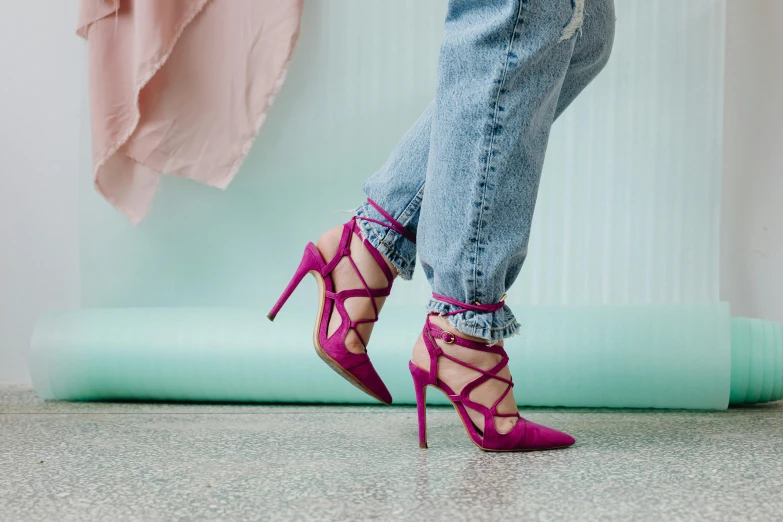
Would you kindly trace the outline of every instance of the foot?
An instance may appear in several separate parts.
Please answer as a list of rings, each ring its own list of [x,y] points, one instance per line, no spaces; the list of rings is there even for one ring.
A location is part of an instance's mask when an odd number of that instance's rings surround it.
[[[365,281],[370,288],[385,288],[391,283],[378,265],[373,257],[356,234],[351,234],[351,257]],[[335,292],[351,289],[364,288],[360,278],[356,273],[347,257],[341,259],[330,275]],[[324,233],[318,240],[316,246],[327,263],[335,257],[343,231],[344,226],[340,225]],[[352,320],[369,319],[375,318],[375,311],[370,297],[352,297],[345,301],[346,310]],[[345,346],[348,351],[358,354],[366,352],[366,346],[362,342],[362,338],[368,343],[375,323],[363,323],[356,326],[361,338],[353,330],[349,331],[345,341]],[[327,334],[328,338],[340,327],[342,320],[338,313],[331,313]],[[377,297],[375,302],[379,313],[385,301],[386,297]],[[384,259],[392,274],[396,278],[397,270],[389,261]]]
[[[478,371],[469,369],[442,356],[438,362],[438,379],[442,381],[456,393],[460,393],[464,386],[481,375]],[[448,344],[440,339],[435,339],[437,343],[446,354],[482,369],[489,370],[501,360],[501,356],[467,348],[454,344]],[[475,388],[470,394],[470,399],[489,408],[506,389],[508,384],[496,379],[491,379]],[[413,349],[413,363],[429,372],[430,364],[430,356],[421,334]],[[445,317],[432,315],[429,320],[441,329],[461,338],[481,343],[488,342],[483,339],[467,335],[455,329]],[[503,434],[510,432],[518,421],[518,417],[494,417],[496,432]],[[512,389],[498,405],[497,412],[513,414],[518,411]],[[484,432],[484,415],[473,409],[465,407],[475,427]],[[498,372],[498,377],[511,378],[508,366]],[[498,345],[503,346],[502,340]]]

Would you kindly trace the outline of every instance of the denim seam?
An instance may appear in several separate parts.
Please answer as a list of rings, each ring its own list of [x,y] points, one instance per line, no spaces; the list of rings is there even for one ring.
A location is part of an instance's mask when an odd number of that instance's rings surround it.
[[[498,124],[500,99],[509,70],[512,50],[522,13],[523,0],[518,0],[517,14],[507,47],[505,61],[496,93],[489,140],[487,147],[484,170],[482,179],[484,184],[482,188],[481,201],[477,223],[477,228],[475,237],[473,275],[473,292],[472,301],[478,301],[478,274],[480,266],[479,247],[481,243],[482,223],[486,201],[488,180],[491,167],[494,142]]]
[[[423,182],[418,191],[408,203],[403,211],[399,216],[394,218],[404,226],[405,226],[415,212],[415,210],[411,210],[410,215],[406,219],[406,215],[414,203],[420,204],[421,200],[421,194],[425,184]],[[385,226],[386,232],[381,239],[379,236],[379,241],[384,242],[388,237],[390,233],[396,233],[401,237],[405,237],[400,234]]]
[[[414,205],[420,207],[421,202],[423,198],[422,194],[426,183],[422,183],[417,192],[408,204],[403,212],[400,217],[400,221],[405,225],[408,223],[415,213]],[[410,215],[406,216],[409,211]]]

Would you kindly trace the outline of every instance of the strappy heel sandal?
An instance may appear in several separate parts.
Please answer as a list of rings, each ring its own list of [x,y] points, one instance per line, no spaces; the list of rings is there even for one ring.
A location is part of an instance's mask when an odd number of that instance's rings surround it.
[[[482,450],[498,452],[531,451],[555,449],[571,446],[576,441],[569,435],[527,420],[516,414],[498,414],[497,407],[513,388],[513,381],[497,374],[508,364],[509,358],[502,346],[484,344],[461,338],[434,325],[428,315],[423,330],[423,339],[430,357],[430,370],[426,371],[410,361],[409,366],[415,388],[419,428],[419,446],[427,449],[426,414],[426,387],[432,387],[444,393],[455,407],[471,440]],[[456,393],[438,377],[438,360],[443,357],[481,374]],[[489,370],[478,368],[446,353],[437,343],[436,339],[452,344],[501,356],[501,360]],[[478,386],[494,378],[508,385],[505,390],[489,408],[470,399],[470,393]],[[456,301],[446,297],[433,294],[434,298],[463,307],[447,316],[470,310],[492,312],[498,310],[503,306],[503,302],[489,305],[473,305]],[[496,432],[494,417],[517,417],[518,421],[508,433]],[[466,408],[473,409],[484,416],[484,430],[480,430],[472,421]]]
[[[319,290],[319,306],[313,336],[313,343],[317,354],[337,373],[364,392],[385,404],[392,404],[392,396],[371,363],[367,353],[355,354],[346,349],[345,342],[350,330],[354,331],[366,349],[366,343],[356,328],[358,324],[377,322],[380,313],[374,299],[390,295],[394,277],[381,253],[366,240],[362,238],[357,220],[370,221],[394,230],[415,243],[415,236],[394,219],[376,203],[369,199],[367,200],[389,223],[365,217],[355,216],[343,226],[343,231],[335,256],[327,263],[316,246],[311,242],[306,245],[300,264],[291,280],[267,317],[272,321],[307,273],[315,277]],[[387,286],[383,288],[370,288],[351,256],[350,245],[354,233],[360,238],[386,277]],[[343,258],[347,258],[364,287],[348,289],[335,293],[331,273]],[[351,320],[345,306],[345,300],[355,297],[365,297],[370,299],[375,313],[372,319]],[[340,328],[331,335],[327,336],[330,317],[335,311],[341,316]]]

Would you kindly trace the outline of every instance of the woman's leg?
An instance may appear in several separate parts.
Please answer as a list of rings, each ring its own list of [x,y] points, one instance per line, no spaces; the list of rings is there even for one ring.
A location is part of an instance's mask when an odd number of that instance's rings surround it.
[[[567,0],[496,0],[477,3],[469,0],[451,0],[439,63],[439,77],[433,113],[425,198],[422,203],[419,224],[419,256],[434,293],[468,303],[497,303],[515,280],[526,256],[528,239],[549,132],[558,109],[560,98],[580,34],[564,35],[564,29],[574,18],[578,3]],[[517,332],[519,326],[508,306],[496,312],[465,312],[448,317],[459,332],[496,342]],[[602,21],[601,40],[611,33],[614,21],[610,2],[591,2],[606,9],[588,15],[590,22]],[[433,298],[427,307],[433,313],[450,313],[458,307]],[[573,99],[575,89],[570,88],[564,106]],[[574,70],[574,79],[585,74]]]
[[[611,0],[593,0],[582,35],[571,31],[579,14],[580,2],[568,0],[495,0],[478,3],[470,0],[451,0],[439,64],[436,100],[432,109],[431,136],[426,181],[426,195],[422,201],[418,226],[418,253],[434,294],[427,307],[431,313],[452,315],[431,318],[435,325],[463,338],[497,344],[520,328],[508,305],[494,312],[466,310],[447,301],[488,304],[497,303],[515,280],[524,262],[540,177],[551,125],[556,117],[606,62],[613,38],[614,15]],[[446,357],[438,358],[438,378],[457,393],[482,374],[448,359],[453,358],[488,371],[500,363],[500,356],[436,340]],[[513,393],[504,394],[508,383],[491,378],[472,389],[469,399],[488,406],[499,400],[498,413],[512,415],[517,411]],[[421,337],[414,348],[413,363],[427,371],[431,359]],[[517,417],[496,416],[493,422],[498,433],[507,433],[516,425]],[[485,429],[483,413],[467,408],[473,422],[481,431]],[[511,379],[507,366],[497,376]]]
[[[433,101],[425,110],[419,118],[403,137],[382,167],[363,184],[364,192],[410,230],[417,231],[425,184],[429,157],[432,119],[435,104]],[[554,115],[555,120],[601,70],[608,60],[612,47],[614,23],[613,0],[586,0],[584,7],[584,22],[576,34],[571,57],[558,97]],[[364,233],[371,242],[392,264],[403,279],[410,279],[415,265],[416,245],[392,230],[369,222],[360,222]],[[357,211],[357,215],[382,220],[382,216],[371,206],[365,203]]]

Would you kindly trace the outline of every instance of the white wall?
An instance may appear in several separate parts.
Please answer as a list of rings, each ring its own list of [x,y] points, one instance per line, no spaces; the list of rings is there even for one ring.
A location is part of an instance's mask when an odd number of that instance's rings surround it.
[[[83,44],[74,34],[78,2],[71,0],[51,2],[4,2],[0,5],[0,158],[0,384],[22,384],[30,382],[27,359],[29,337],[37,316],[47,308],[77,306],[79,301],[77,223],[77,177],[80,105],[84,74]]]
[[[731,303],[733,315],[755,317],[783,322],[783,60],[781,53],[779,25],[783,17],[783,0],[729,0],[727,11],[727,33],[724,132],[724,176],[722,210],[721,263],[721,298]]]
[[[38,2],[7,2],[0,5],[0,140],[0,384],[29,383],[27,348],[32,327],[39,313],[48,308],[78,306],[79,299],[77,223],[77,172],[79,165],[79,123],[84,75],[83,43],[73,35],[78,1],[47,2],[44,11]],[[727,19],[724,167],[721,262],[722,299],[731,301],[734,315],[749,315],[783,322],[783,116],[783,60],[779,56],[778,25],[783,16],[783,3],[779,0],[729,0]]]

